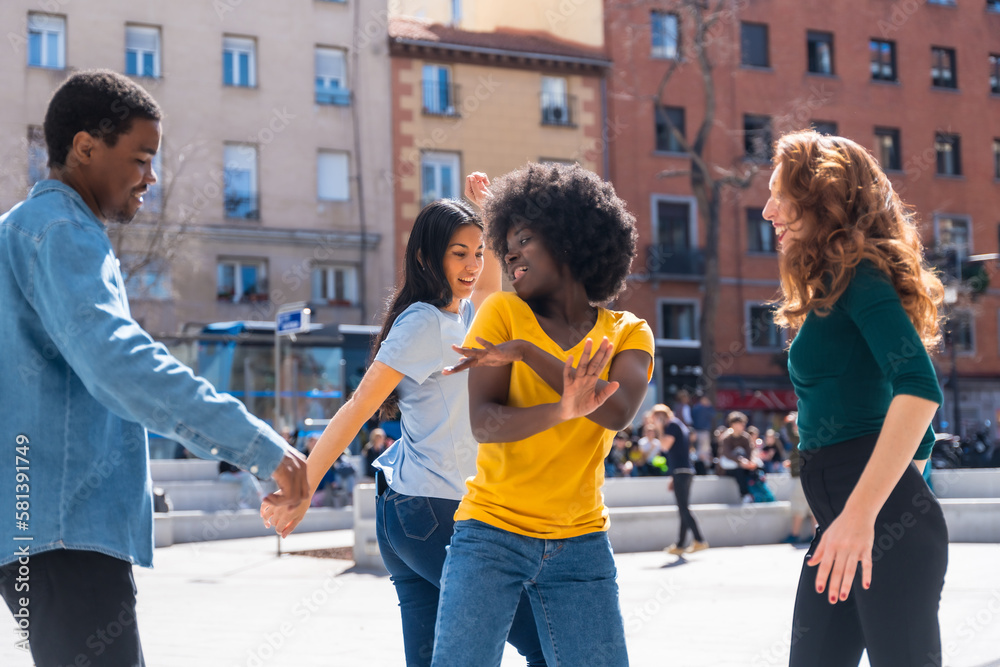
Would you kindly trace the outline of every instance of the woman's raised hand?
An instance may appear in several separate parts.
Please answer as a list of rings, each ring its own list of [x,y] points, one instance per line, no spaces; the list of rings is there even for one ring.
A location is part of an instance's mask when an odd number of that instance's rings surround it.
[[[482,172],[473,172],[466,177],[466,180],[464,193],[466,197],[482,210],[487,199],[493,195],[489,191],[490,182],[487,175]]]
[[[523,359],[523,355],[520,340],[508,341],[499,345],[495,345],[480,337],[476,337],[477,341],[483,348],[464,347],[456,345],[451,346],[455,351],[463,355],[459,362],[452,366],[443,368],[442,375],[448,375],[458,373],[477,366],[484,367],[491,367],[504,366]]]
[[[606,402],[619,386],[619,382],[610,382],[599,388],[600,375],[612,358],[613,346],[605,336],[592,357],[593,342],[589,337],[586,341],[578,364],[574,369],[572,356],[567,357],[563,370],[563,391],[560,403],[560,417],[563,421],[588,415]]]

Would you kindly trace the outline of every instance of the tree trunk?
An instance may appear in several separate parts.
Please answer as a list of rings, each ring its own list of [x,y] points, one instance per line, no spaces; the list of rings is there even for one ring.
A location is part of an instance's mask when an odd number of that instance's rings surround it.
[[[706,227],[705,264],[704,291],[700,321],[701,353],[701,363],[702,373],[699,384],[714,405],[716,398],[716,381],[724,369],[717,363],[715,352],[716,328],[720,277],[718,251],[720,222],[719,217],[720,184],[705,180],[697,186],[696,192],[700,202],[704,202],[701,208],[701,218]]]

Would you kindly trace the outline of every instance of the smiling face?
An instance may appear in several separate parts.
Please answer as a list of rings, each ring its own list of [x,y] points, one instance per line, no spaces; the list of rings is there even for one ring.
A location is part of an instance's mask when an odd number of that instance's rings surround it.
[[[526,300],[538,295],[556,285],[561,278],[560,269],[539,235],[526,225],[518,225],[511,228],[507,235],[507,252],[504,257],[506,272],[517,295]]]
[[[782,200],[779,185],[780,163],[773,170],[769,184],[770,197],[763,211],[763,218],[771,222],[775,229],[779,248],[783,251],[787,248],[789,243],[799,240],[804,236],[804,222],[801,217],[797,220],[790,220],[790,212],[791,208],[787,202]]]
[[[136,119],[128,132],[119,135],[114,146],[109,146],[99,139],[93,139],[86,162],[82,164],[80,170],[91,193],[98,217],[106,221],[126,223],[132,220],[142,206],[142,197],[151,185],[157,183],[157,177],[152,167],[152,158],[159,149],[161,132],[159,120]]]
[[[482,231],[474,224],[462,224],[452,235],[443,259],[443,270],[453,295],[452,303],[445,309],[458,313],[459,300],[470,298],[483,268],[484,241]]]

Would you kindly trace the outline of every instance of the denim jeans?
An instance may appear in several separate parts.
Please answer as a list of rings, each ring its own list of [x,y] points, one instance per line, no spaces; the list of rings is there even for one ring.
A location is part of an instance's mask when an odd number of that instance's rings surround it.
[[[566,539],[545,540],[514,534],[472,519],[456,523],[444,568],[434,649],[433,667],[489,667],[501,663],[504,637],[514,618],[518,603],[527,591],[547,664],[553,667],[619,667],[628,665],[623,622],[619,604],[615,562],[606,531],[600,531]]]
[[[376,530],[381,556],[396,590],[401,610],[405,654],[407,667],[431,665],[435,626],[438,613],[439,590],[447,547],[451,540],[458,501],[405,495],[387,488],[376,498]],[[520,604],[515,600],[517,611],[512,623],[508,623],[500,640],[501,651],[505,638],[525,657],[530,667],[542,667],[546,665],[535,624],[526,596],[522,594]]]

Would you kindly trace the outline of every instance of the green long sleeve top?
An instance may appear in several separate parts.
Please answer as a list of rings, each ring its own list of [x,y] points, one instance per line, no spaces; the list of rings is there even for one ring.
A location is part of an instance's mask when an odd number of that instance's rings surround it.
[[[788,368],[798,399],[798,426],[800,435],[799,449],[812,450],[881,431],[890,403],[895,396],[901,394],[917,396],[940,404],[943,398],[931,360],[888,277],[869,261],[862,261],[851,281],[828,315],[822,317],[810,312],[790,347]],[[916,459],[928,459],[934,440],[933,430],[929,427],[915,455]]]

